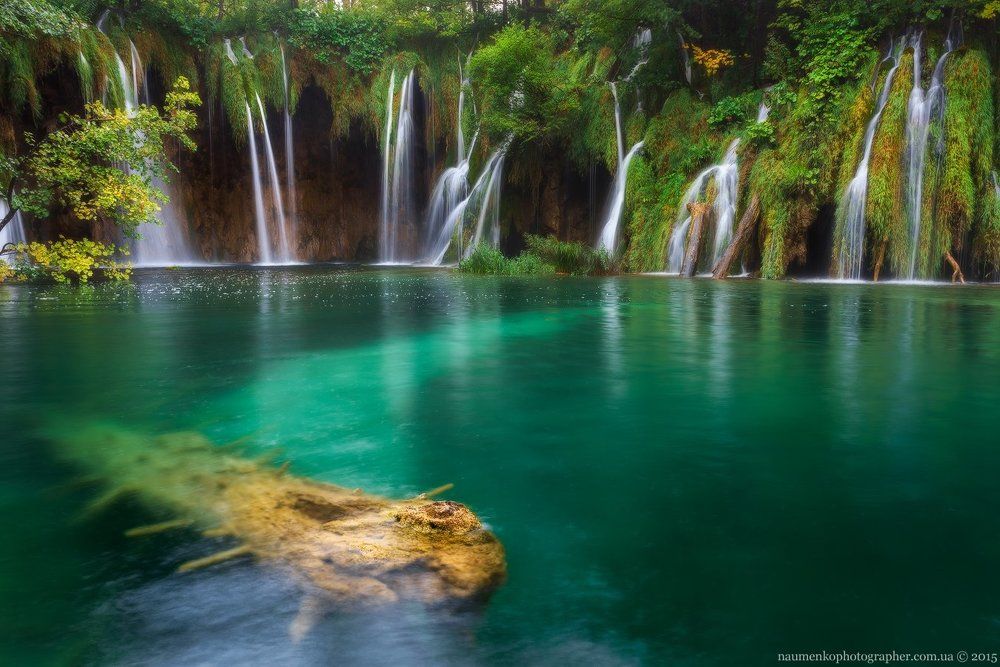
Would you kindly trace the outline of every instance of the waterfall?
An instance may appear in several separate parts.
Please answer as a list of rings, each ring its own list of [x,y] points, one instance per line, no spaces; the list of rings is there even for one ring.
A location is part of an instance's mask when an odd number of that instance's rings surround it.
[[[288,263],[295,260],[295,254],[291,246],[288,231],[282,198],[281,187],[277,169],[263,104],[259,94],[255,94],[257,105],[259,112],[263,134],[265,153],[270,181],[271,198],[278,235],[278,243],[277,262],[282,263]]]
[[[872,117],[866,127],[863,154],[855,173],[843,195],[837,213],[840,220],[841,233],[835,249],[839,278],[857,280],[861,278],[864,250],[865,220],[868,183],[868,172],[874,138],[883,112],[887,103],[895,74],[900,65],[905,38],[901,38],[896,46],[890,45],[888,54],[882,63],[889,62],[893,64],[887,74]]]
[[[287,195],[291,230],[294,235],[297,230],[297,201],[294,164],[293,131],[292,118],[290,107],[290,95],[288,70],[284,46],[279,42],[281,56],[284,97],[284,126],[286,191]]]
[[[610,85],[615,103],[615,117],[618,163],[612,191],[609,198],[608,211],[597,245],[598,250],[602,248],[614,256],[618,239],[621,216],[623,210],[628,170],[631,160],[643,145],[643,141],[638,142],[624,155],[624,140],[622,128],[620,108],[616,84],[612,81]]]
[[[133,263],[137,266],[165,266],[196,263],[200,261],[190,244],[186,221],[177,211],[174,203],[175,193],[170,183],[157,176],[152,176],[151,185],[165,193],[168,199],[157,214],[158,224],[143,224],[140,231],[141,236],[132,243],[132,253]],[[146,73],[134,43],[129,39],[131,66],[131,89],[136,99],[141,89],[144,104],[151,105]]]
[[[231,41],[228,37],[223,40],[225,54],[230,61],[234,65],[238,64],[237,58],[232,48]]]
[[[23,219],[20,211],[16,211],[12,219],[0,231],[0,251],[8,243],[16,244],[23,243],[27,241]],[[6,217],[10,209],[6,201],[0,199],[0,220]],[[8,254],[6,255],[0,255],[0,263],[6,262],[13,265],[12,256]]]
[[[252,172],[255,209],[255,217],[258,251],[258,263],[265,264],[272,264],[272,253],[263,200],[262,186],[255,134],[250,106],[246,102],[246,110],[248,130],[248,138]]]
[[[638,61],[630,72],[623,80],[628,83],[648,61],[648,52],[652,37],[650,28],[639,29],[633,39],[633,49],[640,51],[640,56]]]
[[[998,178],[998,173],[995,169],[991,173],[991,180],[994,190],[996,196],[999,201],[1000,199],[1000,178]]]
[[[454,222],[449,226],[453,213],[469,194],[468,177],[471,159],[478,136],[478,131],[473,137],[471,145],[466,153],[462,121],[464,114],[464,101],[465,91],[470,82],[462,74],[461,62],[459,60],[460,87],[456,128],[456,165],[444,170],[432,191],[425,226],[427,230],[427,244],[425,257],[430,264],[439,265],[443,260],[453,238]]]
[[[698,202],[703,196],[710,182],[714,182],[717,193],[712,204],[713,235],[711,244],[712,252],[709,262],[709,267],[714,266],[724,252],[732,237],[738,195],[739,173],[737,153],[740,139],[734,139],[729,145],[721,162],[706,169],[698,175],[686,192],[679,206],[675,226],[668,245],[667,272],[680,273],[682,267],[688,233],[692,220],[687,209],[688,204]],[[767,112],[762,109],[758,113],[758,118],[762,117],[766,119]]]
[[[687,45],[682,34],[678,31],[677,31],[683,63],[686,82],[690,86],[692,82],[692,67],[688,50]]]
[[[391,188],[390,177],[391,173],[390,164],[391,157],[394,102],[395,88],[395,70],[392,69],[387,90],[386,113],[383,142],[383,173],[381,193],[381,218],[379,242],[380,246],[380,260],[383,256],[385,243],[388,233],[390,214],[389,208],[390,204],[390,192]]]
[[[400,246],[399,232],[401,226],[410,224],[413,220],[412,163],[415,131],[413,117],[413,108],[415,92],[415,73],[412,69],[404,79],[400,87],[400,98],[394,136],[392,130],[395,71],[391,74],[387,104],[387,121],[384,154],[381,227],[379,260],[383,263],[396,263],[404,260]]]
[[[512,138],[508,137],[488,158],[479,176],[467,195],[452,208],[450,213],[446,216],[434,242],[437,253],[429,258],[431,264],[439,265],[443,260],[451,239],[457,230],[460,244],[464,237],[464,223],[466,211],[478,211],[473,237],[470,244],[464,250],[460,245],[459,257],[467,257],[486,235],[486,225],[490,226],[489,241],[496,247],[499,243],[499,218],[503,163]],[[468,170],[468,160],[465,164],[466,175]]]
[[[943,121],[945,97],[943,78],[945,62],[954,49],[951,30],[944,44],[944,51],[936,63],[927,92],[921,87],[921,61],[923,32],[918,32],[912,39],[914,58],[914,82],[909,98],[906,131],[905,175],[906,179],[905,201],[911,248],[908,277],[911,281],[916,278],[921,229],[924,171],[931,120]]]

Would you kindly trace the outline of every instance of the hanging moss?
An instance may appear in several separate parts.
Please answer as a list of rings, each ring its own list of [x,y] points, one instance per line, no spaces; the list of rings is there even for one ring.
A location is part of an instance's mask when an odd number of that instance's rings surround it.
[[[880,264],[884,260],[896,275],[904,274],[909,263],[910,237],[905,212],[903,181],[903,158],[905,148],[908,98],[913,79],[913,53],[907,53],[903,57],[892,84],[889,99],[883,113],[874,139],[869,167],[868,188],[866,207],[866,255],[871,265]]]
[[[723,137],[711,131],[707,121],[710,106],[697,99],[687,90],[681,90],[668,97],[659,113],[650,120],[645,130],[643,151],[631,164],[626,195],[625,226],[629,240],[625,255],[625,265],[629,271],[660,271],[664,269],[667,242],[675,220],[677,206],[690,179],[715,159],[723,147]]]
[[[988,263],[991,253],[995,257],[997,225],[991,200],[990,172],[993,160],[993,105],[989,62],[985,53],[977,48],[957,54],[948,64],[945,77],[947,96],[945,116],[945,152],[939,188],[935,203],[935,236],[926,261],[930,266],[940,266],[941,257],[950,250],[955,255],[963,248],[970,229],[976,224],[974,248],[979,259]]]

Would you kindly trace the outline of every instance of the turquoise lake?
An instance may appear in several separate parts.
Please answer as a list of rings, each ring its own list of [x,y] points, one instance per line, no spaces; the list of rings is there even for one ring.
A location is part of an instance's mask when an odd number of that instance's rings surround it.
[[[682,280],[661,277],[511,279],[465,276],[438,270],[314,266],[286,269],[234,268],[137,271],[133,284],[84,287],[0,286],[0,507],[6,532],[0,546],[0,665],[541,664],[773,665],[779,651],[997,651],[1000,643],[1000,289],[993,287]],[[287,635],[302,596],[289,580],[247,559],[180,576],[176,565],[226,547],[188,530],[129,540],[122,531],[157,519],[127,501],[88,518],[80,510],[93,496],[43,434],[54,426],[105,422],[152,434],[195,429],[220,444],[246,437],[251,454],[279,449],[295,473],[396,498],[452,483],[447,498],[468,504],[502,540],[508,556],[508,580],[483,608],[457,612],[406,605],[332,613],[298,646]]]

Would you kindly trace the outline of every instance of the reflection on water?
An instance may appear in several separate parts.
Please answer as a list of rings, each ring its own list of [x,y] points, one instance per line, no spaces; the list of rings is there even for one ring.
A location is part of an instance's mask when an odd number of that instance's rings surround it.
[[[138,272],[136,284],[88,289],[0,287],[0,417],[6,425],[0,451],[0,507],[10,531],[0,550],[0,662],[7,664],[177,664],[620,663],[761,664],[780,650],[941,650],[1000,644],[999,542],[989,512],[1000,500],[997,402],[1000,398],[1000,295],[994,289],[667,280],[659,277],[530,280],[459,276],[444,271],[299,268]],[[507,548],[511,578],[484,610],[464,613],[409,607],[334,612],[298,647],[286,638],[300,595],[281,575],[244,561],[178,577],[176,564],[214,550],[190,531],[126,540],[124,529],[160,519],[128,501],[89,521],[72,520],[93,493],[70,483],[77,475],[54,458],[38,427],[81,416],[152,431],[196,429],[223,443],[248,435],[250,452],[282,447],[297,473],[400,498],[453,481],[452,498],[466,502],[490,524]]]

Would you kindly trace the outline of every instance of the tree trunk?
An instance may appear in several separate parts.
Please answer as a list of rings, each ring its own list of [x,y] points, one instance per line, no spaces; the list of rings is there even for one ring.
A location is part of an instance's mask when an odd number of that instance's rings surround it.
[[[882,267],[883,267],[887,245],[887,239],[883,239],[880,245],[878,254],[874,268],[873,279],[874,282],[878,282]]]
[[[751,199],[749,206],[740,220],[734,237],[722,256],[713,269],[713,279],[724,279],[729,275],[732,264],[741,253],[750,239],[759,219],[760,213],[760,203],[758,195],[754,194]]]
[[[958,263],[950,252],[946,252],[945,259],[953,270],[951,281],[953,284],[956,280],[964,284],[966,283],[963,273]]]
[[[711,210],[710,206],[705,203],[689,203],[688,210],[692,218],[687,248],[682,266],[681,275],[685,277],[692,277],[695,273],[697,266],[703,232],[705,226]]]

